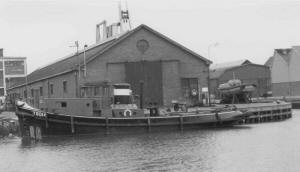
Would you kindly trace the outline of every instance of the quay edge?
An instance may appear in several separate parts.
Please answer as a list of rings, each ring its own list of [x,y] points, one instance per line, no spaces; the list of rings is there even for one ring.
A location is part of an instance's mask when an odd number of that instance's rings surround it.
[[[258,123],[266,122],[279,121],[287,119],[292,118],[292,103],[288,102],[284,102],[280,101],[281,102],[265,103],[261,103],[241,104],[235,104],[235,106],[240,110],[253,114],[246,119],[242,121],[241,120],[241,124]]]

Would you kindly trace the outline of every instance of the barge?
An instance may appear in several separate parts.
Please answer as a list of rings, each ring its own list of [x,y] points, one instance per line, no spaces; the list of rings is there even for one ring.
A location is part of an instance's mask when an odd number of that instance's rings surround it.
[[[231,125],[230,126],[237,124],[249,116],[245,111],[237,110],[236,106],[227,106],[215,108],[204,111],[199,110],[189,111],[182,111],[176,108],[163,112],[156,107],[149,107],[148,110],[138,108],[133,99],[132,91],[129,84],[113,84],[109,91],[111,96],[104,98],[81,98],[69,100],[61,98],[59,106],[66,106],[64,113],[57,111],[57,103],[52,103],[58,101],[52,99],[44,100],[47,107],[42,110],[31,106],[25,102],[20,100],[16,101],[16,115],[18,116],[22,135],[34,138],[40,138],[49,135],[67,135],[100,133],[105,134],[129,132],[135,132],[133,133],[167,130],[181,130],[189,128]],[[66,107],[75,108],[77,110],[71,109]]]

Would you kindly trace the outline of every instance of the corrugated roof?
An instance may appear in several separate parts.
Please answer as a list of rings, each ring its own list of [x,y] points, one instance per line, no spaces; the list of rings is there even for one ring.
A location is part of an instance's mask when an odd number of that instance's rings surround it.
[[[210,75],[210,79],[216,79],[220,77],[227,69],[228,68],[222,68],[220,69],[216,69],[210,70],[210,74],[208,75]]]
[[[7,56],[3,56],[5,57],[0,57],[2,58],[10,60],[23,60],[27,58],[25,57],[19,57]]]
[[[87,48],[86,52],[86,62],[88,63],[98,56],[117,44],[131,35],[142,28],[147,30],[151,32],[159,37],[164,39],[170,43],[176,46],[198,58],[202,60],[208,64],[212,63],[211,61],[207,59],[178,43],[158,32],[147,26],[143,24],[138,27],[114,39],[113,39],[101,44],[93,45]],[[78,65],[82,65],[83,63],[83,51],[82,51],[77,54],[73,54],[48,65],[44,67],[38,69],[34,71],[28,75],[28,83],[34,82],[54,76],[65,72],[71,71],[75,69],[78,69]],[[21,83],[19,85],[23,85],[26,83]]]
[[[239,66],[245,64],[252,63],[248,60],[246,59],[242,59],[240,60],[233,61],[222,63],[214,64],[209,68],[214,69],[228,68],[230,67]]]
[[[252,64],[249,60],[245,59],[240,60],[234,61],[224,63],[216,64],[211,66],[210,71],[210,79],[216,79],[220,77],[225,71],[234,67],[240,66],[248,64]]]
[[[69,57],[65,58],[61,60],[39,69],[38,69],[34,71],[30,74],[28,76],[28,83],[33,82],[41,79],[44,78],[70,70],[72,70],[79,66],[79,65],[83,63],[83,52],[77,54],[75,54]],[[114,42],[116,40],[110,40],[112,41],[105,42],[105,43],[94,47],[90,49],[85,52],[86,56],[86,61],[98,52],[105,48]]]

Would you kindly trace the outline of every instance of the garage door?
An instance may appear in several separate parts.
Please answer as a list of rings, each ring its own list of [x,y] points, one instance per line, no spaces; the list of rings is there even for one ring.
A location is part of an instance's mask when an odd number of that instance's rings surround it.
[[[158,105],[162,105],[163,103],[163,99],[162,101],[163,96],[162,85],[162,66],[161,61],[141,61],[137,62],[129,62],[125,63],[126,82],[130,83],[134,94],[139,94],[140,92],[140,83],[141,79],[144,83],[143,92],[143,102],[144,106],[149,104],[150,103],[157,103]]]

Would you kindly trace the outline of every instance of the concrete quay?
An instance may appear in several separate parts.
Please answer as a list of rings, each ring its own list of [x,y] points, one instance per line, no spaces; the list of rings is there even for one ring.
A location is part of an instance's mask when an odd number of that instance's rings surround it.
[[[279,102],[265,103],[261,103],[241,104],[235,104],[235,105],[239,110],[246,111],[252,114],[251,116],[242,121],[241,120],[241,124],[258,123],[266,122],[279,121],[291,118],[292,116],[292,105],[291,103],[278,101]]]

